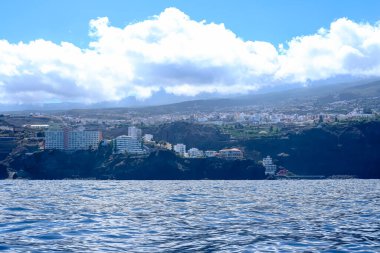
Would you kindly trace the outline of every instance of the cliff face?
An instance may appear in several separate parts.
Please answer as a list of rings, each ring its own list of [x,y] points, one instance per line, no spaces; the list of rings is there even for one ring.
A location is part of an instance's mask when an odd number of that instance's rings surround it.
[[[126,160],[120,159],[116,159],[111,163],[120,162],[116,164],[106,164],[106,167],[110,173],[110,175],[117,175],[117,178],[124,179],[264,179],[264,168],[256,163],[252,160],[224,160],[215,158],[201,159],[184,159],[176,157],[172,152],[164,151],[158,151],[153,153],[147,159],[136,159],[130,158]]]
[[[17,172],[19,177],[34,179],[53,179],[76,178],[117,179],[150,179],[154,180],[185,179],[264,179],[264,168],[251,160],[232,161],[217,159],[183,159],[178,157],[173,153],[169,151],[159,151],[153,152],[148,158],[130,158],[123,155],[108,155],[101,151],[79,151],[72,153],[67,153],[59,151],[43,151],[29,156],[21,155],[12,159],[9,164],[9,169]]]
[[[161,126],[155,130],[151,129],[155,137],[175,143],[181,142],[186,144],[189,148],[193,146],[203,149],[218,149],[231,146],[238,146],[244,148],[245,156],[260,160],[269,154],[277,165],[282,166],[297,174],[304,175],[323,175],[327,176],[336,175],[354,175],[360,178],[380,178],[380,121],[371,121],[369,122],[348,122],[339,124],[325,125],[308,129],[304,129],[297,132],[290,132],[285,135],[279,136],[258,137],[247,140],[242,140],[228,141],[225,136],[216,127],[180,122],[168,124]]]
[[[202,159],[183,159],[176,156],[171,151],[156,151],[146,158],[132,158],[121,155],[112,155],[110,147],[103,147],[96,151],[79,151],[72,153],[66,153],[58,151],[49,151],[39,152],[29,156],[20,153],[11,155],[0,164],[0,178],[8,178],[8,172],[16,172],[19,177],[37,179],[88,178],[109,179],[246,179],[259,179],[264,178],[264,168],[256,164],[254,160],[228,161],[214,158]],[[359,122],[342,125],[330,125],[298,131],[281,136],[256,138],[248,140],[238,140],[233,143],[223,139],[212,141],[202,137],[206,135],[215,136],[219,133],[212,134],[212,129],[208,127],[206,131],[190,135],[195,146],[199,147],[196,143],[211,143],[215,146],[226,147],[233,145],[244,147],[245,153],[248,157],[255,157],[256,161],[267,155],[271,156],[277,165],[282,166],[299,175],[354,175],[360,178],[380,178],[380,122],[375,121],[371,122]],[[189,125],[182,128],[178,126],[178,136],[185,136],[189,129]],[[205,146],[204,149],[212,147]]]
[[[51,150],[53,151],[46,151],[34,153],[33,155],[27,155],[19,154],[12,158],[8,163],[8,167],[10,171],[15,171],[19,177],[35,179],[57,179],[81,177],[85,178],[91,175],[90,171],[92,167],[94,167],[97,161],[96,154],[95,152],[87,151],[83,151],[72,153],[65,153],[61,151]]]
[[[248,152],[259,152],[262,156],[271,155],[276,163],[298,174],[305,175],[355,175],[360,178],[380,178],[380,122],[366,122],[364,123],[357,123],[347,126],[327,126],[319,128],[313,128],[297,133],[293,133],[281,138],[263,138],[246,141],[242,144]]]

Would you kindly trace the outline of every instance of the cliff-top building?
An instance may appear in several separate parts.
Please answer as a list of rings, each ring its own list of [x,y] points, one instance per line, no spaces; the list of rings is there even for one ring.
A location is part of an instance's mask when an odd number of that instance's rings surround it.
[[[243,152],[240,150],[236,148],[233,148],[229,149],[223,149],[219,151],[219,155],[221,158],[228,159],[243,159]]]
[[[131,136],[123,135],[116,137],[115,140],[114,144],[115,146],[115,152],[117,153],[140,154],[144,154],[144,151],[142,147],[142,144],[140,140]]]
[[[49,130],[45,131],[45,143],[44,148],[47,149],[70,150],[80,150],[93,149],[97,149],[99,144],[102,139],[102,135],[101,131],[74,130],[68,129],[59,129],[55,130]]]
[[[196,148],[192,148],[188,150],[188,154],[190,158],[200,158],[204,157],[204,153],[203,151]]]
[[[186,145],[179,143],[181,144],[177,144],[173,146],[173,150],[179,155],[184,157],[186,153]]]
[[[272,159],[269,155],[265,158],[264,158],[262,162],[264,167],[265,167],[265,174],[268,175],[274,175],[277,169],[277,166],[274,164],[273,163]]]
[[[212,150],[206,150],[204,153],[206,157],[216,157],[218,153],[216,151]]]
[[[146,142],[152,142],[153,140],[153,135],[151,134],[145,134],[143,137],[143,141]]]

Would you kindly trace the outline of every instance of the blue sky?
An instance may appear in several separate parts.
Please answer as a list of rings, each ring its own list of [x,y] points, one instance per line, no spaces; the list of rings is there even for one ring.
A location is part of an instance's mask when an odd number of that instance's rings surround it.
[[[1,0],[0,14],[2,21],[0,27],[0,38],[11,42],[28,41],[40,38],[56,42],[68,41],[82,47],[86,46],[89,41],[88,32],[90,19],[107,16],[113,26],[123,27],[131,23],[144,20],[151,16],[159,14],[167,7],[177,7],[196,21],[205,20],[209,22],[222,23],[240,37],[246,40],[262,40],[277,44],[285,42],[296,36],[311,34],[322,27],[328,27],[332,21],[344,17],[357,22],[368,22],[373,23],[380,20],[380,1],[376,0],[281,0],[241,0],[229,1],[211,0],[205,1],[201,0],[163,1],[141,0],[136,1],[120,0],[67,0],[63,1],[31,0]]]
[[[351,80],[380,78],[380,0],[351,1],[304,0],[216,1],[185,0],[161,1],[111,1],[88,0],[42,1],[1,0],[0,8],[0,104],[62,102],[77,102],[94,103],[106,101],[118,101],[129,98],[145,101],[155,96],[173,96],[194,98],[201,95],[216,95],[225,96],[243,94],[268,89],[275,90],[288,84],[304,86],[310,83],[323,81],[329,83],[339,80]]]

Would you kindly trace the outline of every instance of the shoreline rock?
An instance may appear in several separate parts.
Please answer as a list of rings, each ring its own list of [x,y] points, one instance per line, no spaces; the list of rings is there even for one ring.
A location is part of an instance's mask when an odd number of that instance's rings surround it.
[[[174,153],[170,151],[160,150],[153,152],[146,158],[132,158],[125,155],[107,155],[106,150],[88,151],[78,151],[70,153],[55,150],[53,151],[41,151],[28,156],[21,154],[8,161],[7,168],[10,173],[16,173],[18,178],[33,179],[101,179],[138,180],[191,180],[208,179],[233,180],[256,179],[265,179],[265,171],[264,167],[249,159],[241,160],[227,160],[215,158],[191,159],[185,159],[177,157]]]

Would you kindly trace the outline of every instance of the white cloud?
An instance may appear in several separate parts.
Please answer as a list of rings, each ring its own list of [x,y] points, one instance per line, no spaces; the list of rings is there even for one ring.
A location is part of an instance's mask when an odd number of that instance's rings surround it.
[[[284,46],[276,48],[270,43],[258,41],[245,41],[239,38],[222,24],[195,21],[176,8],[168,8],[159,15],[147,20],[120,28],[111,26],[108,18],[100,18],[90,21],[90,36],[92,40],[88,48],[81,49],[70,43],[64,42],[57,44],[42,39],[25,43],[12,44],[5,40],[0,40],[0,103],[19,103],[61,101],[94,102],[118,100],[131,96],[141,99],[147,98],[161,89],[171,94],[194,96],[200,93],[209,93],[232,94],[248,92],[269,85],[278,85],[282,83],[297,82],[301,83],[311,80],[329,79],[341,75],[364,76],[380,76],[380,25],[360,24],[344,18],[334,21],[329,29],[321,28],[316,34],[294,38]]]
[[[304,82],[308,80],[318,80],[331,78],[340,75],[350,75],[359,77],[372,76],[380,76],[380,25],[359,24],[345,18],[341,18],[332,23],[329,30],[324,29],[320,29],[317,34],[293,38],[288,44],[288,48],[281,50],[281,54],[279,57],[279,69],[276,74],[277,79],[295,82]]]

